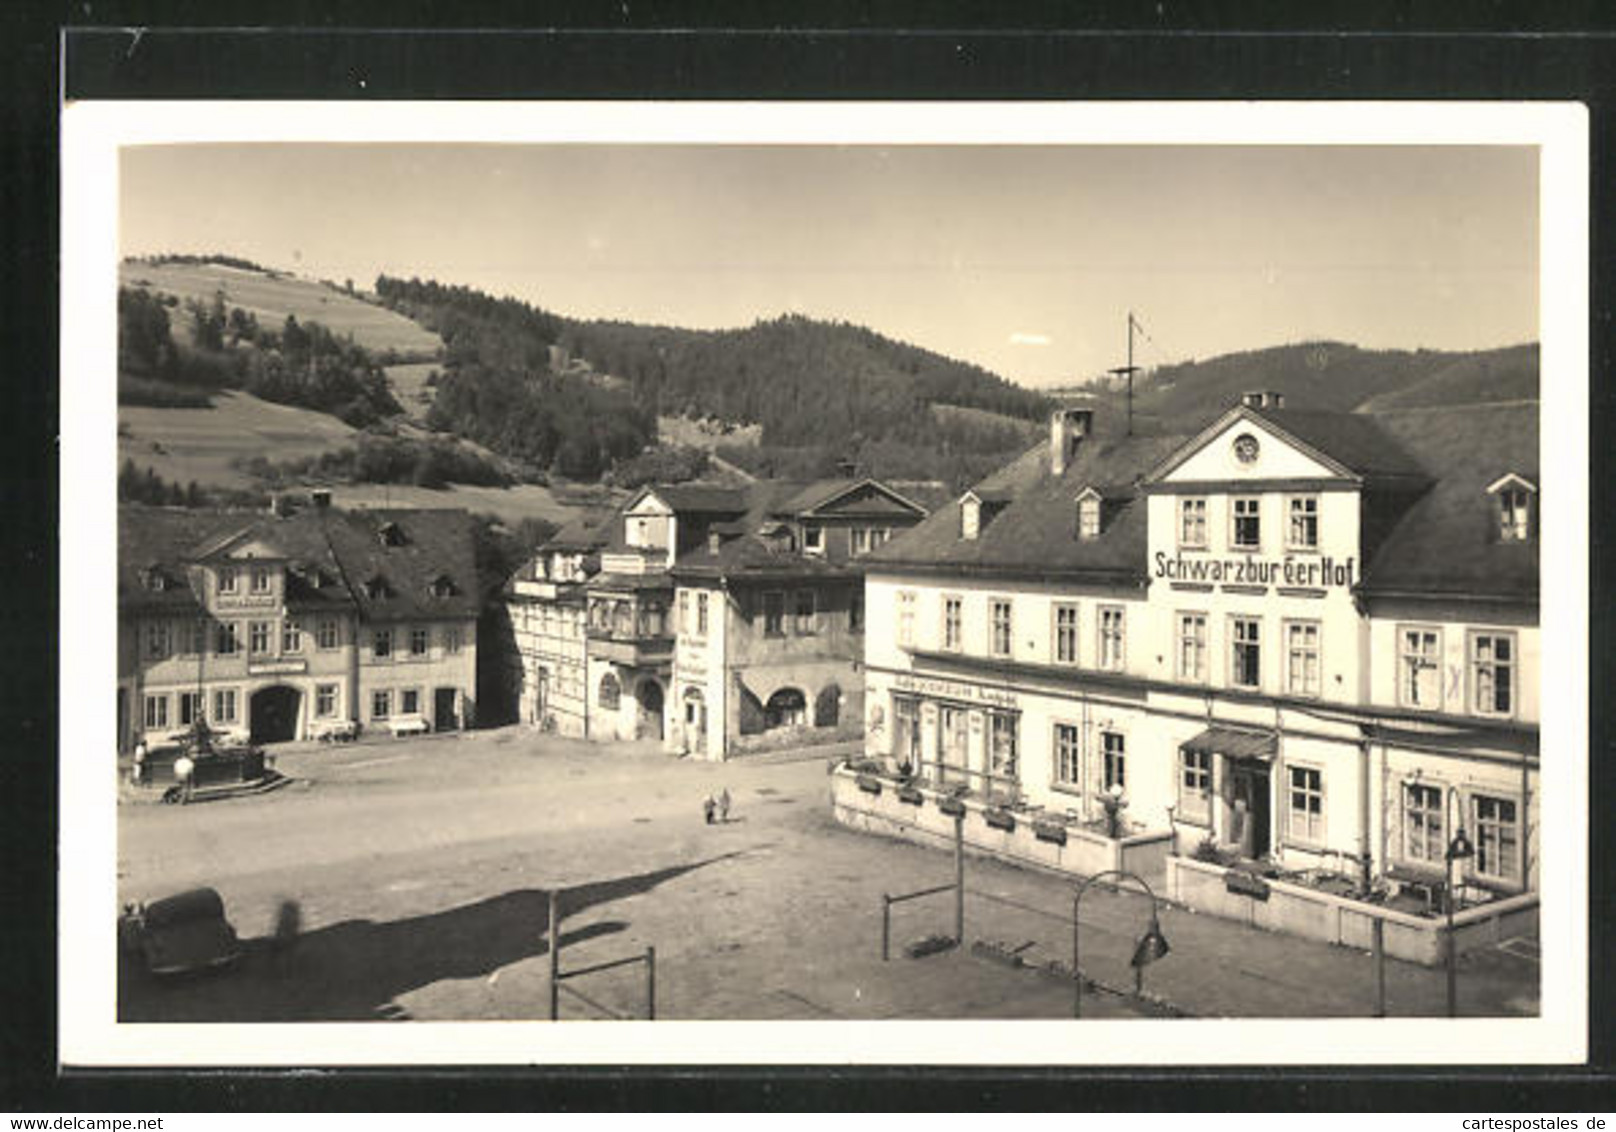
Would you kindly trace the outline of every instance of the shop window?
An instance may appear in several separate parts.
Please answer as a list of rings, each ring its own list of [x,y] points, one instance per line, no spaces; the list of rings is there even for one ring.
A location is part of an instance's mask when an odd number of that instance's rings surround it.
[[[895,695],[892,700],[894,725],[893,736],[893,755],[912,772],[920,770],[922,752],[919,702],[915,698]]]
[[[1441,708],[1441,636],[1438,630],[1418,627],[1404,627],[1399,630],[1400,703],[1404,706],[1433,710]]]
[[[1018,738],[1019,716],[1009,712],[990,712],[988,716],[989,734],[990,774],[999,779],[1014,780],[1018,777]]]
[[[1313,845],[1324,844],[1323,773],[1320,769],[1303,766],[1290,766],[1289,771],[1289,822],[1288,835],[1293,840]]]
[[[1473,693],[1473,710],[1479,714],[1509,717],[1514,711],[1515,637],[1513,633],[1479,632],[1471,635],[1471,681]]]
[[[1176,814],[1180,820],[1206,825],[1211,823],[1212,757],[1211,752],[1181,748],[1179,752],[1179,775],[1177,809]]]

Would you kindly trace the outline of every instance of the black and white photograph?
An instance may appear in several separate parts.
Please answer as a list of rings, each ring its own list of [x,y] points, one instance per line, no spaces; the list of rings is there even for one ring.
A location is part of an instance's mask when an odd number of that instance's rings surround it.
[[[64,113],[64,285],[79,308],[63,347],[63,585],[64,729],[62,919],[62,1056],[91,1065],[495,1063],[1518,1064],[1580,1059],[1586,1044],[1586,121],[1575,107],[1540,104],[848,104],[86,104]]]

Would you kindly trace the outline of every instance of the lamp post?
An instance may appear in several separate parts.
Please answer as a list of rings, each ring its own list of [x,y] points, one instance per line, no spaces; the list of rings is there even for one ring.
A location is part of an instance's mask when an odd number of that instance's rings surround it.
[[[1474,845],[1467,836],[1463,825],[1462,804],[1456,811],[1454,803],[1459,794],[1457,787],[1448,786],[1445,809],[1451,813],[1457,813],[1459,818],[1454,833],[1445,850],[1445,910],[1446,914],[1445,957],[1447,992],[1447,1015],[1451,1018],[1457,1016],[1457,954],[1454,925],[1455,897],[1454,867],[1456,862],[1471,858],[1475,852]]]
[[[1109,870],[1090,877],[1079,886],[1074,897],[1072,924],[1073,934],[1072,967],[1074,983],[1074,1018],[1081,1018],[1083,983],[1079,965],[1080,953],[1080,929],[1079,912],[1082,898],[1086,891],[1097,882],[1109,878],[1131,880],[1141,887],[1151,902],[1150,920],[1147,929],[1137,942],[1130,964],[1135,969],[1135,994],[1141,992],[1143,967],[1166,955],[1170,949],[1168,942],[1160,930],[1158,914],[1158,901],[1149,885],[1141,877],[1125,870]]]

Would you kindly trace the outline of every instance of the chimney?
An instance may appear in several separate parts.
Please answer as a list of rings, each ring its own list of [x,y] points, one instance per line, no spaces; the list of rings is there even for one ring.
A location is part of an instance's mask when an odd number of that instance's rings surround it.
[[[850,479],[855,477],[857,470],[857,465],[852,459],[844,457],[837,462],[837,470],[840,477]]]
[[[1092,429],[1093,409],[1057,409],[1052,413],[1050,423],[1050,438],[1051,470],[1054,475],[1062,475],[1075,455],[1078,446]]]
[[[720,552],[722,541],[721,534],[716,530],[709,530],[707,535],[708,545],[708,550],[710,554],[716,555]]]
[[[317,488],[310,491],[312,501],[315,508],[323,510],[329,509],[331,502],[331,493],[330,489],[324,488]]]
[[[1278,409],[1283,407],[1284,397],[1282,393],[1275,391],[1248,391],[1241,394],[1240,404],[1245,407]]]

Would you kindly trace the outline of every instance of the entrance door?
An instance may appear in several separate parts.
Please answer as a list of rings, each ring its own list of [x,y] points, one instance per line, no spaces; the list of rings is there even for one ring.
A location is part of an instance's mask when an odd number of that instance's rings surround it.
[[[1253,760],[1242,760],[1231,763],[1227,833],[1229,841],[1237,846],[1242,857],[1254,859],[1266,855],[1271,849],[1270,806],[1270,768],[1268,764]]]
[[[435,731],[451,731],[458,729],[458,718],[456,710],[457,689],[450,687],[435,688],[433,725]]]
[[[255,692],[250,699],[250,740],[255,743],[283,742],[295,739],[301,696],[297,689],[284,685],[274,685]]]
[[[664,698],[660,684],[653,680],[647,679],[640,684],[637,699],[639,707],[637,730],[637,738],[661,740],[663,736],[663,716]]]
[[[693,689],[686,692],[684,703],[684,728],[687,750],[696,755],[705,755],[707,748],[707,709],[701,693],[697,690]]]

